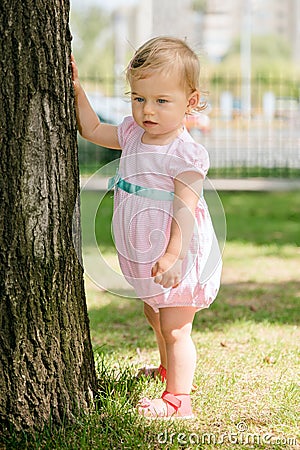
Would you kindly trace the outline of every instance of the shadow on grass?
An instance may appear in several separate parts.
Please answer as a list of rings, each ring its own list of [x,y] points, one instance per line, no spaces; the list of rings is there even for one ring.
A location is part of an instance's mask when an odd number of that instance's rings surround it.
[[[264,283],[246,282],[227,284],[222,285],[219,295],[216,300],[209,309],[203,310],[197,315],[196,328],[201,329],[203,326],[209,330],[220,329],[226,324],[235,323],[239,320],[257,322],[255,323],[266,322],[271,324],[286,325],[298,325],[300,322],[299,303],[300,293],[300,282],[292,281],[281,283]]]
[[[247,321],[257,323],[265,323],[283,325],[298,325],[300,321],[299,307],[300,289],[300,282],[293,281],[281,283],[261,283],[247,282],[228,284],[223,284],[217,298],[210,308],[202,310],[197,314],[194,324],[194,331],[218,331],[231,324],[235,324],[240,321]],[[101,307],[101,299],[99,299],[99,308],[93,308],[89,310],[92,337],[94,346],[107,346],[112,350],[121,346],[125,350],[132,350],[139,347],[155,348],[153,333],[149,333],[149,327],[143,314],[143,305],[141,301],[119,297],[113,295],[101,293],[101,295],[108,296],[110,300]]]

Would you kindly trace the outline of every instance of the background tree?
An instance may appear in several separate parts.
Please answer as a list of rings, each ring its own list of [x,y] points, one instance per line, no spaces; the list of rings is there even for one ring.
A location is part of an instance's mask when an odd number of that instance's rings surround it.
[[[254,77],[260,74],[269,75],[276,77],[285,76],[290,77],[298,72],[299,74],[299,68],[292,60],[292,53],[289,45],[283,37],[276,35],[266,35],[262,36],[258,35],[253,35],[251,39],[252,77]],[[216,68],[216,73],[229,74],[238,74],[240,70],[240,38],[234,39],[234,41],[230,49]]]
[[[201,13],[205,13],[207,9],[207,0],[193,0],[192,3],[193,10],[198,12]]]
[[[81,78],[86,78],[92,83],[96,79],[98,89],[102,79],[110,78],[113,85],[114,60],[113,55],[113,33],[112,16],[97,6],[88,7],[88,5],[81,4],[79,9],[71,8],[71,26],[74,37],[74,54],[80,70]],[[111,92],[104,92],[107,94],[111,94]]]
[[[0,80],[0,249],[0,420],[2,431],[10,425],[23,430],[37,428],[50,421],[54,423],[69,422],[82,410],[86,412],[91,404],[96,387],[96,378],[90,338],[82,269],[72,242],[73,233],[79,250],[79,218],[78,207],[79,179],[76,133],[70,63],[69,0],[2,0],[0,6]],[[72,217],[75,206],[77,220],[72,234]]]

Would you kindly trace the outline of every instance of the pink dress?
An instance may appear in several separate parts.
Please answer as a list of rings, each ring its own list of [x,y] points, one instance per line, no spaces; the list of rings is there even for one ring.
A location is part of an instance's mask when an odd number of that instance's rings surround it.
[[[159,308],[168,307],[193,306],[199,310],[207,307],[214,301],[219,289],[222,263],[219,249],[208,209],[203,196],[200,197],[196,210],[194,231],[188,252],[183,262],[183,277],[177,288],[164,288],[154,282],[151,276],[151,268],[164,252],[169,240],[170,228],[172,217],[173,202],[167,199],[156,199],[139,196],[115,187],[113,225],[115,243],[121,269],[127,281],[133,286],[138,297],[148,304],[157,312]],[[119,176],[127,182],[147,188],[161,189],[170,192],[174,191],[174,177],[185,171],[198,171],[204,179],[210,165],[208,155],[204,147],[194,141],[186,129],[170,144],[159,146],[150,145],[142,143],[143,129],[136,124],[132,117],[126,117],[118,129],[119,142],[122,148],[122,154],[119,167]]]

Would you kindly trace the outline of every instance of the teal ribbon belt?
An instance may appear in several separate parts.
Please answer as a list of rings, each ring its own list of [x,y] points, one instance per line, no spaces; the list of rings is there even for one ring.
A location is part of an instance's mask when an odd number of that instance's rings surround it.
[[[174,192],[165,191],[161,189],[149,188],[136,185],[128,182],[117,175],[109,179],[108,186],[109,191],[114,187],[119,188],[128,193],[133,194],[139,196],[146,197],[155,200],[160,200],[173,201],[174,197]]]

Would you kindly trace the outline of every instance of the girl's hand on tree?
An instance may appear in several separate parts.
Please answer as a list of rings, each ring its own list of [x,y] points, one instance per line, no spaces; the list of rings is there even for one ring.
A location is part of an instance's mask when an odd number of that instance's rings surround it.
[[[80,87],[80,83],[79,78],[78,68],[73,54],[71,54],[71,60],[72,76],[73,84],[75,91]]]
[[[151,272],[151,276],[154,277],[154,282],[161,285],[165,288],[171,287],[176,288],[181,281],[182,271],[182,260],[174,255],[169,253],[165,253],[154,265]]]

